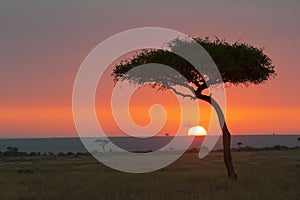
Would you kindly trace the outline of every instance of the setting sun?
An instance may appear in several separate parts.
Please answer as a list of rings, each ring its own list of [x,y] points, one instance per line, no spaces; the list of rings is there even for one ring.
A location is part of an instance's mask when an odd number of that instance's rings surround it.
[[[206,136],[207,134],[206,129],[201,126],[193,126],[195,127],[191,127],[188,131],[188,135],[191,136]]]

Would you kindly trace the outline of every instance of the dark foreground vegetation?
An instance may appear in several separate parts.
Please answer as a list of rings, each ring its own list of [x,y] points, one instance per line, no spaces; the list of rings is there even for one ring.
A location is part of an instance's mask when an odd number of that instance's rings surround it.
[[[300,194],[299,188],[300,182],[300,148],[281,150],[263,150],[247,151],[239,150],[233,151],[234,163],[240,178],[236,181],[228,180],[224,169],[222,152],[212,152],[206,157],[200,160],[197,153],[187,153],[170,166],[155,172],[143,174],[130,174],[116,171],[103,165],[89,155],[76,154],[44,155],[8,156],[4,151],[0,159],[0,200],[7,200],[75,200],[90,199],[108,200],[121,199],[146,200],[157,199],[161,200],[220,199],[240,199],[247,200],[266,199],[295,200],[299,198]]]

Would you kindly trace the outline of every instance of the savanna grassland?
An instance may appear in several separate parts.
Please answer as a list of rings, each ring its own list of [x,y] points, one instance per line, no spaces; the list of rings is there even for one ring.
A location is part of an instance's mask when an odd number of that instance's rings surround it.
[[[234,163],[239,177],[237,181],[228,181],[221,152],[212,152],[203,159],[199,160],[196,153],[188,153],[168,167],[155,172],[143,174],[130,174],[116,171],[101,164],[92,157],[87,155],[77,156],[49,156],[15,157],[0,158],[0,200],[92,200],[97,199],[101,200],[128,199],[144,200],[158,199],[162,200],[219,199],[240,199],[247,200],[266,199],[295,200],[300,198],[300,149],[296,150],[233,152]]]

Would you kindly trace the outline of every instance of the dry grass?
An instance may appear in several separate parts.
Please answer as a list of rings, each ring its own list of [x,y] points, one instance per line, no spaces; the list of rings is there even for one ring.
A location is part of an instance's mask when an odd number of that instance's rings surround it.
[[[298,199],[300,195],[299,185],[300,185],[300,150],[286,150],[281,151],[239,152],[234,152],[233,156],[239,177],[239,181],[231,181],[227,180],[221,152],[212,152],[206,158],[199,160],[196,154],[187,154],[173,164],[166,168],[155,172],[144,174],[129,174],[115,171],[102,165],[90,156],[70,157],[49,157],[11,158],[4,160],[0,160],[0,200],[49,200],[60,199],[75,200],[92,199],[111,200],[118,199],[122,200],[129,199],[143,200],[152,199],[168,200],[201,199],[241,199],[245,200],[266,199]]]

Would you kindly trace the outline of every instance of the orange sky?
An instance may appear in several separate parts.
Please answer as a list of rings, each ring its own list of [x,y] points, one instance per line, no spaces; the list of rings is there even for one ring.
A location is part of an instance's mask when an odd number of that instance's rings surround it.
[[[2,134],[1,137],[27,137],[28,135],[31,137],[43,137],[42,133],[46,130],[53,133],[50,135],[54,137],[65,136],[76,136],[72,116],[72,111],[70,107],[66,108],[51,108],[21,108],[11,109],[9,108],[1,110],[0,122],[1,130],[3,133],[7,132],[8,134]],[[299,122],[298,113],[300,112],[300,108],[290,107],[281,107],[277,108],[269,107],[258,107],[250,108],[229,106],[227,112],[227,122],[230,129],[234,134],[240,133],[245,134],[269,134],[274,132],[277,133],[297,133],[298,129],[293,127]],[[180,109],[174,105],[177,103],[171,104],[168,98],[168,103],[159,100],[157,103],[162,103],[167,111],[169,117],[165,127],[160,134],[171,133],[176,132],[179,121]],[[145,106],[137,106],[130,109],[133,118],[138,125],[145,125],[149,122],[148,111],[148,106],[152,101],[148,101]],[[107,132],[120,134],[120,133],[112,121],[111,114],[100,109],[98,109],[98,115],[102,117],[100,123]],[[204,104],[200,106],[201,118],[200,124],[207,127],[210,117],[210,108]],[[169,95],[159,94],[158,99]],[[18,134],[11,134],[12,131]],[[106,115],[104,118],[102,114]]]
[[[253,94],[249,92],[250,88],[240,88],[235,87],[227,89],[227,110],[226,117],[228,125],[233,134],[259,134],[284,133],[289,134],[298,133],[298,127],[299,119],[298,114],[300,111],[299,107],[292,107],[284,106],[280,107],[262,105],[265,102],[260,102],[255,98],[250,98]],[[10,107],[1,109],[0,122],[2,137],[44,137],[42,133],[46,130],[51,133],[51,137],[55,137],[76,136],[72,115],[72,111],[71,107],[48,107],[34,107],[20,108],[22,107],[10,108]],[[179,125],[180,115],[180,107],[174,95],[169,91],[157,91],[146,86],[136,91],[132,97],[130,104],[130,110],[133,120],[139,125],[143,126],[147,125],[150,121],[148,114],[148,110],[152,104],[159,104],[163,105],[167,112],[168,117],[165,126],[157,135],[175,134]],[[96,97],[96,109],[100,124],[104,130],[112,136],[124,135],[124,133],[118,128],[113,119],[110,106],[110,92],[113,88],[113,83],[110,77],[105,80],[110,86],[100,81]],[[204,102],[198,101],[200,110],[200,125],[207,128],[210,122],[210,112],[212,111],[210,105]],[[250,108],[243,105],[249,105],[254,104]],[[254,86],[253,91],[257,88],[261,86]],[[47,133],[45,137],[50,137]]]
[[[258,86],[251,86],[247,88],[239,86],[227,88],[227,119],[228,125],[233,134],[296,134],[300,134],[300,93],[298,87],[300,83],[299,75],[300,27],[297,22],[300,17],[299,9],[300,5],[294,1],[274,2],[270,3],[258,1],[240,2],[224,1],[220,3],[212,1],[190,1],[187,5],[184,1],[175,3],[168,0],[157,3],[151,1],[142,3],[134,0],[123,5],[122,1],[114,0],[105,2],[73,2],[69,0],[59,1],[37,2],[33,4],[28,4],[14,0],[1,3],[0,10],[0,23],[1,29],[0,44],[0,138],[23,137],[62,137],[77,136],[72,117],[72,88],[76,73],[87,54],[100,42],[112,35],[131,28],[147,26],[156,26],[170,28],[189,35],[198,36],[217,36],[221,38],[225,38],[230,42],[241,40],[259,47],[265,47],[265,51],[272,59],[276,67],[277,78]],[[161,134],[175,132],[178,125],[179,108],[177,103],[170,92],[154,92],[148,89],[136,91],[131,103],[132,118],[139,124],[145,125],[149,119],[146,111],[154,103],[162,103],[165,107],[169,116],[167,123]],[[104,92],[97,93],[96,101],[97,113],[103,124],[109,132],[116,134],[119,130],[113,125],[107,102],[100,102],[108,98],[110,85],[106,84]],[[209,113],[210,109],[208,105],[200,103],[201,115],[201,125],[207,126],[209,122]],[[141,100],[147,95],[148,101]]]

